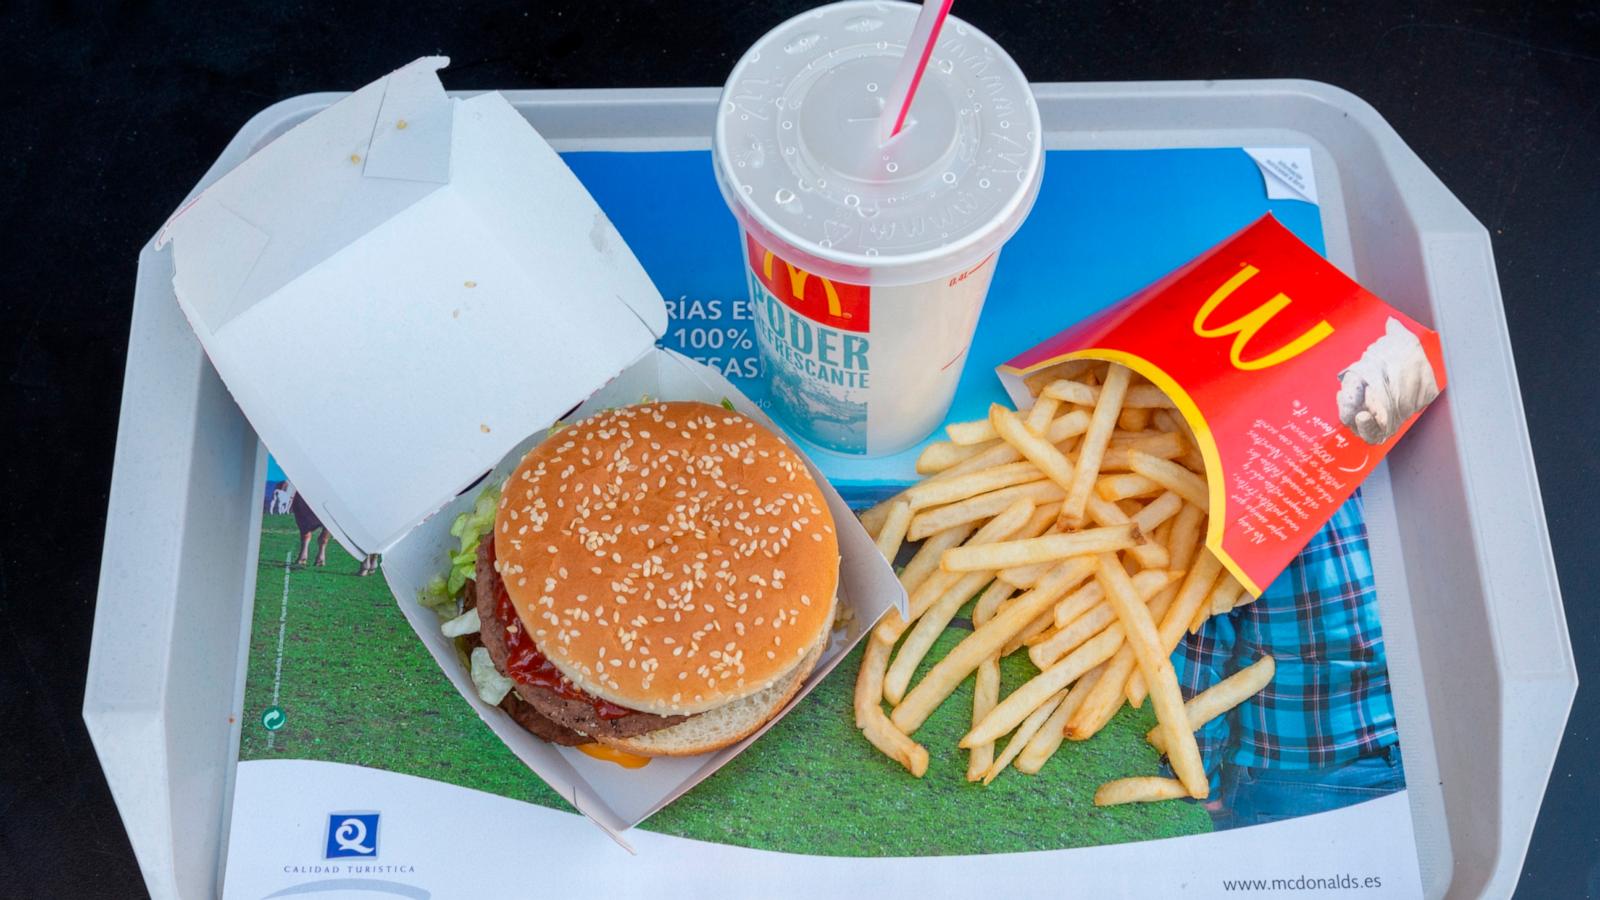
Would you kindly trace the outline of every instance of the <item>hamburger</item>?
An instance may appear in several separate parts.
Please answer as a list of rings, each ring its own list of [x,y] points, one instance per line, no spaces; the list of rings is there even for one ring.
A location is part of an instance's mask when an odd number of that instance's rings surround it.
[[[732,744],[761,728],[794,696],[827,647],[835,613],[839,555],[834,523],[822,493],[796,452],[761,424],[728,408],[695,402],[651,402],[608,410],[558,431],[524,456],[502,487],[490,534],[480,540],[461,619],[476,618],[477,633],[461,633],[471,646],[475,683],[501,686],[484,696],[541,739],[568,745],[596,742],[639,756],[703,754]]]

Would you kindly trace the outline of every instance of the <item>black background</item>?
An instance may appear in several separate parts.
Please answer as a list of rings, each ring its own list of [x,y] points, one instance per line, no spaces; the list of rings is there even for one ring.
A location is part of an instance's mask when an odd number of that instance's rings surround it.
[[[137,251],[253,112],[304,91],[350,90],[421,54],[448,53],[447,85],[457,89],[719,85],[744,46],[807,3],[691,3],[161,3],[0,4],[0,274],[0,423],[4,473],[0,499],[0,895],[22,897],[124,897],[141,893],[139,874],[80,716]],[[1526,897],[1573,897],[1600,893],[1600,744],[1600,657],[1589,651],[1600,629],[1595,558],[1600,465],[1595,443],[1600,376],[1600,4],[1378,3],[962,2],[955,11],[999,40],[1034,81],[1296,77],[1329,81],[1369,100],[1490,230],[1580,676],[1584,677],[1519,888]]]

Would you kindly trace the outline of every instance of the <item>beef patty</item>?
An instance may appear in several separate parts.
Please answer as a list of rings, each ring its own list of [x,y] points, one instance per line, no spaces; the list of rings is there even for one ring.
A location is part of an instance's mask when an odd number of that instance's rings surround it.
[[[518,682],[513,679],[515,693],[542,716],[559,725],[585,735],[627,738],[672,726],[685,720],[688,716],[663,716],[642,712],[631,712],[619,718],[602,718],[591,703],[582,699],[567,698],[547,688]],[[476,607],[479,614],[481,639],[498,671],[505,675],[505,662],[508,656],[504,635],[507,624],[498,616],[498,596],[502,588],[489,556],[492,536],[486,536],[480,543],[475,572]]]
[[[515,690],[506,694],[499,705],[515,722],[538,738],[551,743],[566,746],[575,746],[592,742],[591,738],[586,735],[558,723],[544,716],[534,707],[522,699]]]
[[[542,740],[565,746],[574,746],[591,742],[591,738],[574,730],[561,725],[543,716],[515,692],[511,691],[504,696],[498,706],[523,728]],[[476,647],[484,646],[480,633],[471,633],[463,636],[468,656]]]

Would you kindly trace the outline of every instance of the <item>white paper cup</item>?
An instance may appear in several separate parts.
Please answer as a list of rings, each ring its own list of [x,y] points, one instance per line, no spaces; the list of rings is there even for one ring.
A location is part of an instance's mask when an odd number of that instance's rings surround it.
[[[1023,221],[1037,193],[1043,162],[1039,114],[1026,80],[1009,56],[987,36],[952,15],[943,27],[902,133],[881,147],[876,138],[877,119],[919,8],[909,3],[857,1],[822,6],[779,25],[754,44],[734,68],[725,87],[716,122],[713,155],[719,187],[738,220],[762,364],[775,412],[797,433],[821,447],[843,453],[875,455],[897,452],[922,440],[941,422],[951,402],[1002,245]]]

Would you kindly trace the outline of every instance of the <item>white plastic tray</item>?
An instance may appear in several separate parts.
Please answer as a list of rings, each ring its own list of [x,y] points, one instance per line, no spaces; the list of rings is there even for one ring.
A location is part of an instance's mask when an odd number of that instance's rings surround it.
[[[1344,90],[1306,81],[1036,85],[1047,149],[1284,146],[1312,147],[1328,257],[1375,292],[1443,335],[1451,387],[1363,488],[1425,889],[1429,896],[1505,896],[1515,884],[1577,683],[1487,233],[1369,105]],[[231,717],[244,668],[239,637],[248,624],[248,587],[256,552],[251,513],[263,478],[257,440],[200,350],[172,295],[170,258],[148,245],[141,251],[85,708],[88,725],[150,890],[156,896],[206,897],[216,893],[239,723]],[[715,89],[506,92],[557,150],[706,149],[717,96]],[[275,104],[248,121],[197,187],[198,191],[260,146],[343,95],[312,93]]]

